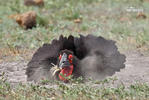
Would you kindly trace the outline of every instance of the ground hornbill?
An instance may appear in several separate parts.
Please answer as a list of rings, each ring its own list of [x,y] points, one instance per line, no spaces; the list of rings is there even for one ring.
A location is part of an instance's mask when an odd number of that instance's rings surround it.
[[[52,44],[45,44],[36,51],[31,60],[28,64],[28,66],[26,70],[27,78],[28,81],[33,81],[37,82],[41,80],[42,79],[48,79],[50,80],[55,79],[59,80],[66,81],[68,76],[73,76],[73,78],[76,78],[81,76],[85,78],[89,78],[90,77],[94,79],[102,79],[106,77],[106,76],[110,76],[114,74],[116,71],[120,71],[120,69],[125,67],[125,56],[119,52],[113,40],[107,40],[100,36],[98,37],[92,35],[88,35],[86,36],[80,35],[80,37],[75,37],[71,35],[69,37],[65,37],[61,35],[58,40],[54,39],[51,43]]]

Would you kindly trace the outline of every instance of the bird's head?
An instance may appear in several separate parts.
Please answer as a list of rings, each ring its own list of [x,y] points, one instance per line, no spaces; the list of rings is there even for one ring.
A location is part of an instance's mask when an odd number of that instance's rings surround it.
[[[66,81],[67,80],[66,77],[70,76],[70,74],[71,76],[74,68],[73,63],[73,61],[74,57],[73,52],[72,52],[68,50],[62,50],[59,55],[58,60],[57,67],[54,74],[52,75],[57,75],[57,77],[61,80]],[[55,74],[56,73],[58,74]]]

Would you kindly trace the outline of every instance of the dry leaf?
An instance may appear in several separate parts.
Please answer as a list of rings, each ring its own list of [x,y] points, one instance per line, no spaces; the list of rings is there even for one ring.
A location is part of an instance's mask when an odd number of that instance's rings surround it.
[[[36,13],[34,11],[30,11],[22,14],[18,14],[14,16],[13,16],[18,24],[24,28],[27,29],[31,28],[36,26]]]
[[[147,17],[143,12],[139,12],[136,17],[138,19],[139,18],[146,19]]]
[[[29,6],[33,6],[31,5],[36,6],[43,6],[44,4],[44,0],[24,0],[24,5]]]
[[[81,23],[81,19],[79,18],[77,19],[75,19],[74,22],[77,23]]]
[[[121,17],[119,20],[122,22],[129,21],[129,18],[127,17]]]

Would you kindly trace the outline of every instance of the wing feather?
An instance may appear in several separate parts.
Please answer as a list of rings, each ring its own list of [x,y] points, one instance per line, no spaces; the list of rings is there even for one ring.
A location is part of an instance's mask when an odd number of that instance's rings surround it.
[[[75,41],[76,49],[78,52],[79,50],[79,54],[83,54],[85,50],[85,52],[84,56],[81,60],[80,67],[81,65],[82,74],[84,74],[84,76],[89,77],[87,76],[92,77],[98,79],[102,79],[109,75],[113,75],[116,71],[120,71],[120,69],[125,67],[125,63],[124,65],[125,59],[126,57],[118,51],[116,44],[115,46],[115,41],[109,40],[107,40],[102,37],[98,37],[91,35],[87,35],[86,37],[82,36],[80,36],[80,39],[79,37],[76,43]]]
[[[26,80],[30,81],[35,80],[33,81],[38,81],[43,78],[48,78],[48,79],[50,78],[51,80],[52,76],[50,72],[51,67],[53,66],[52,63],[56,65],[57,63],[57,61],[60,51],[66,49],[71,50],[75,50],[73,39],[75,38],[72,36],[67,37],[69,38],[64,37],[61,35],[59,39],[60,40],[53,40],[51,44],[45,44],[36,51],[31,60],[28,64],[27,66],[28,66],[26,70],[26,75],[27,73],[28,79]]]
[[[33,81],[38,81],[43,78],[52,78],[51,76],[50,69],[52,66],[52,64],[50,63],[57,64],[57,59],[61,50],[67,49],[72,51],[77,58],[74,64],[76,67],[74,71],[75,71],[74,75],[79,76],[92,77],[98,79],[102,79],[109,75],[111,75],[115,73],[116,71],[120,71],[120,69],[125,67],[125,63],[124,65],[125,60],[125,56],[119,52],[116,46],[114,41],[110,40],[107,40],[102,37],[98,37],[91,35],[84,36],[82,35],[78,38],[70,35],[68,38],[64,37],[61,35],[59,39],[60,40],[53,40],[51,44],[45,44],[36,51],[28,65],[26,72],[26,73],[28,77],[28,81],[35,80]]]

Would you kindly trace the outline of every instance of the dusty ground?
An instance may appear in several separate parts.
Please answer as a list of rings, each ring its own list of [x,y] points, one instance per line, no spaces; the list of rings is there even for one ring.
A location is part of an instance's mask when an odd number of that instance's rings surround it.
[[[116,84],[119,84],[123,82],[123,84],[127,85],[138,82],[145,82],[149,83],[149,56],[146,56],[138,52],[130,52],[128,53],[129,52],[125,53],[126,55],[126,66],[124,70],[123,68],[120,72],[116,72],[113,76],[115,76],[119,79],[116,82]],[[6,62],[0,63],[0,75],[3,72],[5,72],[5,76],[7,76],[7,79],[11,82],[15,83],[22,82],[26,82],[26,78],[25,71],[27,63],[27,61],[20,60],[22,61],[10,62]]]
[[[122,82],[126,85],[131,85],[129,84],[135,83],[137,82],[142,83],[144,82],[149,84],[149,56],[144,55],[138,52],[128,52],[130,53],[126,53],[126,67],[119,72],[118,72],[114,75],[112,76],[116,76],[118,78],[117,83],[121,83]]]

